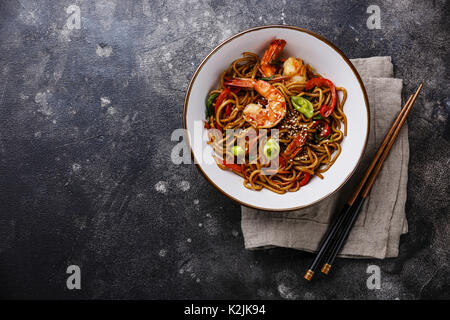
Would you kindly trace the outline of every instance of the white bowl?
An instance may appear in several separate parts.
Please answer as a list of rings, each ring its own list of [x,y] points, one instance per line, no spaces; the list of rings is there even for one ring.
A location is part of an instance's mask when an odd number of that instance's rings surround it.
[[[188,143],[197,166],[207,179],[220,191],[232,199],[244,205],[262,210],[277,211],[287,211],[303,208],[316,203],[329,196],[341,188],[354,172],[358,165],[366,146],[369,130],[369,111],[367,95],[363,84],[356,70],[347,57],[334,45],[329,41],[311,31],[291,26],[274,25],[258,27],[239,33],[226,40],[213,50],[203,60],[193,75],[186,93],[184,105],[184,127],[188,133]],[[229,171],[221,170],[212,159],[212,151],[202,134],[203,130],[199,129],[198,122],[205,120],[205,100],[209,91],[217,87],[219,77],[232,61],[242,56],[242,52],[246,51],[255,52],[261,56],[270,43],[275,38],[285,39],[287,43],[282,53],[281,57],[295,56],[301,58],[324,77],[330,79],[337,86],[341,86],[347,88],[348,98],[343,108],[348,120],[348,132],[341,145],[342,151],[337,160],[324,175],[324,179],[312,178],[309,183],[296,192],[289,192],[281,195],[265,189],[258,191],[249,190],[243,186],[243,178]]]

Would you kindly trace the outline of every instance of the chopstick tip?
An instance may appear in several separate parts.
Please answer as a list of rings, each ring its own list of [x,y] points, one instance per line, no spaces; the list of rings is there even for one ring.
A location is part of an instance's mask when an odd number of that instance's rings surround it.
[[[328,264],[324,264],[321,270],[321,272],[327,275],[328,275],[329,272],[331,268],[331,265],[327,263]]]
[[[306,273],[305,272],[304,279],[305,279],[309,281],[311,280],[314,274],[314,271],[313,271],[309,269]]]

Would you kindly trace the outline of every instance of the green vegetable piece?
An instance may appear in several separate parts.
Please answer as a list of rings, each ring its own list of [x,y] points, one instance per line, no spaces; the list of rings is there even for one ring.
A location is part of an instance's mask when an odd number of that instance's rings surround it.
[[[214,114],[213,107],[213,103],[215,99],[219,96],[219,93],[213,93],[207,98],[206,103],[206,110],[205,115],[207,118]]]
[[[233,146],[231,150],[233,154],[233,155],[238,156],[244,155],[245,153],[244,149],[240,146]]]
[[[325,137],[321,137],[318,133],[314,133],[314,139],[318,142],[319,142],[325,139]]]
[[[261,78],[261,80],[268,81],[272,80],[274,77],[274,75],[273,75],[269,77],[265,77]]]
[[[271,160],[277,157],[280,151],[280,147],[278,143],[273,138],[269,138],[263,148],[264,155],[270,160]]]
[[[307,118],[311,118],[313,116],[314,112],[313,104],[308,100],[300,96],[291,96],[291,101],[295,109],[306,116]]]

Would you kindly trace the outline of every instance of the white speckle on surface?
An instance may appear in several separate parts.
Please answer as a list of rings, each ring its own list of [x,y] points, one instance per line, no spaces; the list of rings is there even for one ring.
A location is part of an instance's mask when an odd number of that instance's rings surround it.
[[[166,23],[167,21],[168,23],[168,18],[166,17],[165,17],[161,20]]]
[[[211,214],[209,218],[204,222],[204,226],[206,231],[208,235],[212,236],[216,236],[219,232],[218,227],[218,223],[216,219],[211,217]]]
[[[164,193],[163,194],[167,193],[168,189],[168,183],[164,181],[159,181],[159,182],[155,184],[155,190],[160,193]]]
[[[198,205],[199,203],[199,199],[196,199],[193,201],[195,205]]]
[[[189,237],[186,241],[189,243],[193,242],[192,241],[191,237],[190,239]]]
[[[165,257],[167,253],[167,250],[163,249],[162,248],[159,252],[159,256],[161,257]]]
[[[290,300],[293,300],[297,298],[296,294],[295,294],[291,288],[282,283],[280,284],[279,284],[277,288],[279,293],[282,298]]]
[[[34,137],[36,138],[40,138],[42,136],[42,132],[38,131],[34,133]]]
[[[232,235],[235,237],[237,237],[239,234],[240,233],[236,230],[232,230]]]
[[[107,45],[102,45],[98,44],[97,46],[96,53],[98,56],[103,57],[109,57],[112,53],[113,50],[111,46]]]
[[[198,225],[200,228],[204,226],[202,225],[204,224],[200,223]]]
[[[163,60],[166,61],[170,61],[172,57],[170,52],[168,52],[163,55]]]
[[[117,113],[117,111],[114,107],[110,106],[112,107],[108,107],[107,112],[109,115],[113,115]]]
[[[81,165],[77,163],[73,163],[72,165],[72,169],[74,172],[78,172],[81,168]]]
[[[184,180],[182,181],[177,185],[182,191],[187,192],[190,188],[190,183],[187,181]]]
[[[197,284],[198,283],[201,281],[198,277],[196,280]]]
[[[38,112],[42,113],[44,115],[49,116],[53,114],[53,112],[49,105],[48,100],[49,96],[51,95],[49,90],[45,90],[47,91],[39,92],[35,95],[35,102],[40,105],[40,108],[38,108]]]
[[[101,106],[102,108],[107,106],[111,104],[111,100],[107,97],[102,97],[100,98],[101,104]]]
[[[188,259],[179,270],[179,274],[186,274],[191,277],[193,278],[197,276],[196,275],[194,271],[194,262],[190,259]]]

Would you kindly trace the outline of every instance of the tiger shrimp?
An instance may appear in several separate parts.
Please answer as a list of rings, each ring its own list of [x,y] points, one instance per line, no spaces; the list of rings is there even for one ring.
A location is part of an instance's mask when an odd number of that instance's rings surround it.
[[[302,60],[294,57],[290,57],[284,62],[283,67],[283,76],[287,77],[289,79],[288,82],[306,82],[307,80],[307,70],[306,65],[304,65]]]
[[[286,44],[286,41],[282,39],[276,39],[271,42],[269,48],[265,52],[261,60],[260,70],[264,77],[270,77],[274,75],[277,69],[273,62],[278,58]],[[307,82],[307,69],[302,60],[294,57],[290,57],[284,61],[283,66],[283,78],[288,80],[288,82]]]
[[[243,111],[243,118],[255,128],[271,128],[275,126],[283,119],[286,114],[286,102],[284,97],[281,92],[268,82],[261,80],[257,80],[250,78],[234,78],[227,80],[224,84],[226,85],[239,87],[252,88],[267,100],[267,104],[264,108],[260,103],[251,103],[246,106]]]
[[[261,60],[260,67],[262,73],[264,77],[270,77],[274,75],[276,71],[276,66],[272,64],[278,57],[286,44],[286,41],[281,39],[276,39],[271,42],[271,43],[269,47],[265,52]]]

